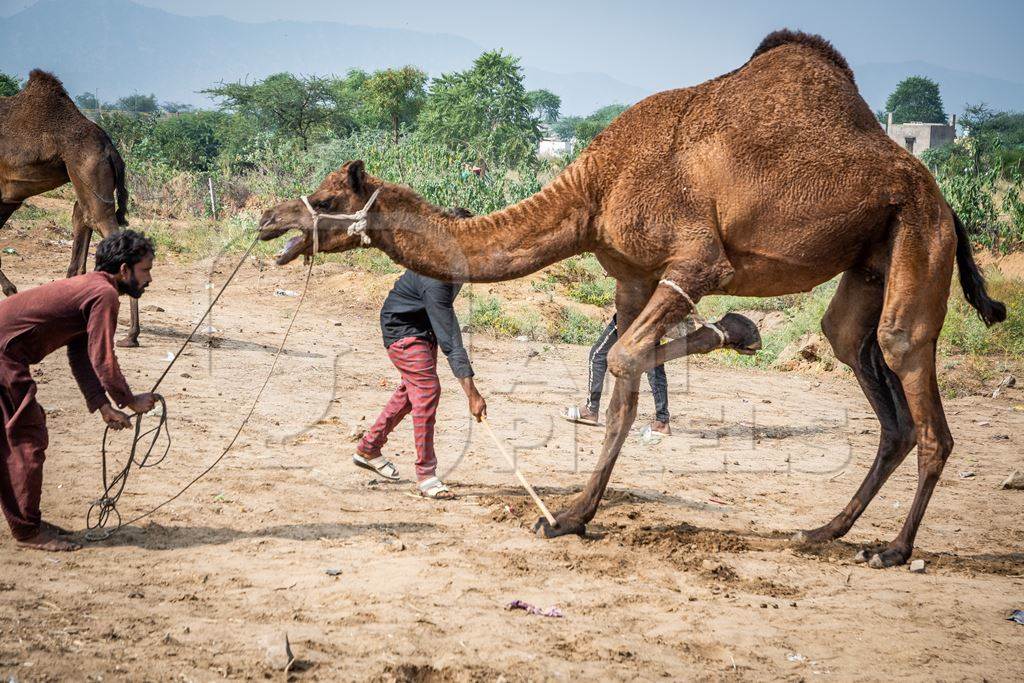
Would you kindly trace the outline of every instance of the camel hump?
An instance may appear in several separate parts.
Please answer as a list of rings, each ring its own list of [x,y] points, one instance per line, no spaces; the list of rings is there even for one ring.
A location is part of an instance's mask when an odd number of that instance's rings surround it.
[[[68,95],[61,81],[51,73],[40,69],[35,69],[30,72],[28,82],[26,88],[36,87],[49,89],[65,96],[69,96]]]
[[[847,61],[830,42],[819,35],[785,29],[781,29],[768,34],[756,49],[750,58],[751,60],[775,48],[790,44],[804,45],[817,51],[842,70],[852,82],[855,78]]]

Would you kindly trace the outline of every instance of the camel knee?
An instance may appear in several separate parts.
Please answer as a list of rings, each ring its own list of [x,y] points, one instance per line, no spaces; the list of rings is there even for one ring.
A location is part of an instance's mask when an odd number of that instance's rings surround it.
[[[638,355],[630,352],[621,340],[615,344],[609,352],[607,358],[609,371],[616,377],[624,379],[633,378],[640,374],[640,359]]]
[[[897,375],[901,375],[908,370],[914,356],[919,347],[914,341],[910,332],[907,330],[887,325],[881,325],[877,331],[877,339],[886,363]]]

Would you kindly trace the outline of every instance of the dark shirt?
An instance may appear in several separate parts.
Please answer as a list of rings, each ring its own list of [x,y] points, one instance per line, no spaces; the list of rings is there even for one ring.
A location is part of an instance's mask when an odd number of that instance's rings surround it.
[[[454,376],[460,379],[474,375],[461,335],[460,326],[453,307],[454,300],[461,288],[461,284],[446,283],[408,270],[397,280],[381,309],[380,320],[385,349],[398,340],[408,337],[418,337],[428,339],[438,345],[446,356]]]
[[[120,370],[114,351],[114,338],[119,307],[118,291],[112,275],[100,271],[60,280],[18,293],[0,302],[0,352],[13,360],[29,365],[37,363],[56,349],[66,345],[71,369],[91,412],[108,402],[105,392],[122,407],[131,401],[133,396]]]

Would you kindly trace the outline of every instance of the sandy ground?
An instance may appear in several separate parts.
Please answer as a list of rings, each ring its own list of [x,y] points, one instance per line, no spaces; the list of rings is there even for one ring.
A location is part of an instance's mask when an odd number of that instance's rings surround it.
[[[873,459],[878,425],[853,379],[723,369],[707,362],[670,365],[674,436],[650,447],[628,440],[604,505],[585,538],[537,539],[528,530],[538,516],[484,433],[470,423],[459,389],[445,369],[437,442],[441,464],[461,499],[437,504],[410,496],[411,482],[380,484],[351,465],[352,432],[371,422],[396,382],[382,349],[375,317],[381,287],[368,287],[364,276],[318,265],[311,290],[268,392],[236,448],[209,476],[156,515],[76,554],[53,555],[17,549],[8,536],[0,539],[0,677],[21,680],[154,680],[283,679],[285,635],[298,659],[290,676],[299,680],[657,679],[1020,680],[1024,627],[1005,620],[1011,609],[1024,608],[1024,492],[998,490],[1010,470],[1023,467],[1024,391],[946,402],[957,444],[919,534],[915,556],[927,560],[927,574],[912,574],[905,567],[879,571],[851,562],[858,548],[892,539],[902,522],[917,483],[913,456],[901,467],[845,540],[820,548],[793,548],[786,540],[792,531],[826,522],[846,503]],[[161,388],[168,400],[174,447],[162,466],[133,473],[120,507],[128,517],[167,498],[217,456],[239,423],[267,370],[295,300],[274,291],[301,289],[302,267],[262,270],[246,265],[214,314],[215,340],[191,347]],[[582,486],[595,462],[604,430],[571,426],[555,416],[583,394],[586,348],[477,338],[471,339],[474,362],[495,429],[516,451],[524,471],[553,509]],[[61,353],[35,369],[51,432],[43,505],[46,519],[82,530],[87,507],[100,491],[100,419],[86,412]],[[152,384],[206,302],[204,265],[161,264],[142,305],[164,308],[144,312],[142,348],[120,353],[127,378],[139,392]],[[21,255],[3,257],[4,269],[22,288],[61,276],[68,248],[50,245],[50,254],[13,234],[4,237]],[[403,475],[412,474],[411,426],[405,424],[389,444]],[[565,618],[547,618],[504,609],[513,598],[563,610]],[[640,419],[651,419],[652,403],[644,392]]]

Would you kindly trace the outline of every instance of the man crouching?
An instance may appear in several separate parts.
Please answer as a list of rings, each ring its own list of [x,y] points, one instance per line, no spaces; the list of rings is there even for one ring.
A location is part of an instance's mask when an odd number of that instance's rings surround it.
[[[102,240],[97,247],[95,272],[53,282],[11,296],[0,302],[0,412],[5,426],[0,432],[0,505],[15,538],[20,546],[50,551],[75,551],[81,546],[60,537],[69,532],[42,520],[40,509],[43,464],[48,441],[44,410],[36,400],[37,387],[31,376],[30,366],[65,345],[71,369],[91,413],[98,410],[104,421],[114,430],[131,427],[129,416],[111,406],[108,396],[120,407],[139,413],[149,412],[156,402],[153,393],[133,395],[119,368],[113,346],[121,293],[138,299],[150,283],[155,250],[152,241],[136,231],[124,230]]]

